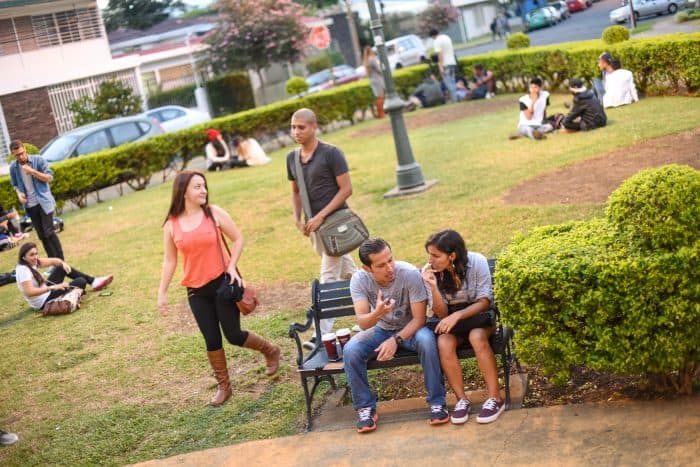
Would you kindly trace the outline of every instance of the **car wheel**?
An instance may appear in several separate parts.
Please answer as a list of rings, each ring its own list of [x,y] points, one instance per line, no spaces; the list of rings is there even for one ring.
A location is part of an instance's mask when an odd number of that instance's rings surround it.
[[[678,9],[677,5],[673,3],[671,3],[668,8],[669,15],[670,14],[675,14]]]
[[[397,70],[403,68],[403,65],[401,63],[397,63],[395,66],[396,71]]]

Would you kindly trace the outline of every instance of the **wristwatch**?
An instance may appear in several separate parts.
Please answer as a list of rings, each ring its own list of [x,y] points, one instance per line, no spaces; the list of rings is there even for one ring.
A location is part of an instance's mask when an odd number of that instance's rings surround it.
[[[393,335],[393,336],[397,344],[397,345],[401,345],[404,341],[404,340],[400,335],[396,334]]]

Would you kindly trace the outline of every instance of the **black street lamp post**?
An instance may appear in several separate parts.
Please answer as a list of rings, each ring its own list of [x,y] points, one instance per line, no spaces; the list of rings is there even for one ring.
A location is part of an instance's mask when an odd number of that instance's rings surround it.
[[[375,0],[367,0],[371,21],[371,26],[374,42],[381,64],[385,85],[385,92],[386,96],[384,108],[389,115],[398,159],[397,176],[398,186],[383,196],[391,197],[420,192],[428,189],[438,181],[425,182],[419,165],[415,161],[407,133],[403,116],[403,110],[405,103],[401,97],[397,94],[393,79],[389,62],[387,57],[382,23],[377,14]]]

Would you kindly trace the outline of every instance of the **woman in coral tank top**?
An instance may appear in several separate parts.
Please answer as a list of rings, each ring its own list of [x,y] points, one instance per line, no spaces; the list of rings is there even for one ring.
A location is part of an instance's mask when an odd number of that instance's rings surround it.
[[[202,173],[191,170],[185,170],[177,175],[174,181],[170,208],[164,224],[164,259],[157,301],[159,310],[163,316],[168,315],[167,291],[177,265],[178,251],[183,258],[184,276],[180,284],[187,288],[188,301],[196,321],[204,337],[209,361],[218,383],[218,390],[210,404],[214,406],[221,406],[232,394],[221,331],[231,344],[260,351],[265,356],[267,368],[266,375],[275,375],[279,366],[280,348],[251,332],[242,330],[240,324],[240,313],[235,303],[242,295],[242,281],[236,269],[243,247],[243,236],[227,212],[215,205],[209,205],[206,181]],[[223,247],[219,229],[232,243],[230,257]]]

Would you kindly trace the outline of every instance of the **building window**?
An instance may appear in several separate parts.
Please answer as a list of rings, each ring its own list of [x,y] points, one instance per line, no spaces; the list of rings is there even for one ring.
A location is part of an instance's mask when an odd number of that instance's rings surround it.
[[[33,33],[36,42],[39,47],[47,47],[101,37],[102,34],[100,24],[99,16],[96,8],[81,8],[62,12],[39,15],[35,15],[31,16],[31,20]]]

